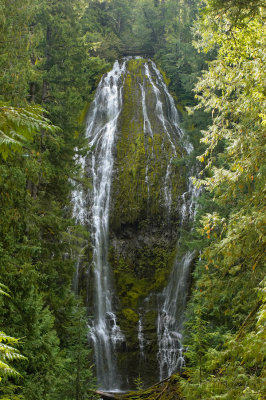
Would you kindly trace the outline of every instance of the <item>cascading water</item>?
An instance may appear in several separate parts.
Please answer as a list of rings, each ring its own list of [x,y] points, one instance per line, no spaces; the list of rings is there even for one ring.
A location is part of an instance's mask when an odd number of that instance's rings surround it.
[[[163,104],[161,100],[161,92],[157,86],[161,86],[165,91],[166,87],[163,81],[163,79],[158,71],[155,67],[154,69],[155,65],[152,61],[152,66],[156,74],[157,79],[158,77],[156,84],[153,80],[151,76],[151,72],[148,63],[145,64],[145,72],[149,82],[152,87],[154,93],[156,98],[156,110],[157,116],[161,123],[163,127],[164,131],[167,135],[173,151],[172,155],[168,163],[164,183],[164,190],[165,204],[168,211],[168,215],[171,208],[172,201],[171,186],[171,182],[170,178],[171,174],[171,164],[174,157],[176,157],[176,148],[174,143],[171,137],[169,130],[173,130],[173,127],[169,123],[165,117],[163,109]]]
[[[118,344],[124,341],[124,337],[117,323],[117,319],[114,310],[113,297],[112,278],[108,260],[109,207],[110,203],[110,192],[114,159],[113,152],[118,119],[122,105],[122,81],[125,70],[125,61],[121,67],[117,61],[112,70],[100,82],[88,121],[87,136],[90,141],[89,145],[94,149],[91,155],[91,168],[93,188],[91,216],[93,252],[94,286],[94,313],[89,335],[93,343],[98,382],[103,390],[116,390],[119,386],[119,377],[117,372],[115,351]]]
[[[158,345],[159,379],[161,380],[169,376],[180,369],[184,366],[184,358],[182,352],[182,334],[183,314],[185,309],[188,285],[189,270],[194,257],[194,252],[187,250],[183,256],[177,256],[173,268],[168,285],[160,296],[157,325]],[[188,199],[184,194],[183,196],[181,229],[184,228],[185,224],[194,217],[195,209],[195,199],[199,194],[191,182],[188,193],[187,191]],[[182,234],[177,247],[178,248],[182,240]]]
[[[145,358],[145,341],[143,331],[142,319],[141,316],[138,322],[138,336],[139,346],[140,354],[140,358]]]
[[[182,256],[178,255],[175,260],[172,272],[167,286],[159,297],[159,306],[157,324],[158,348],[159,376],[160,380],[164,379],[180,369],[184,366],[184,361],[182,343],[182,326],[187,294],[188,282],[190,267],[194,257],[194,252],[189,250]],[[188,184],[188,191],[182,195],[181,216],[181,232],[188,224],[193,222],[196,210],[196,200],[199,195],[199,191],[193,183],[191,175],[193,175],[194,169],[189,173]],[[168,90],[159,72],[154,63],[152,63],[153,68],[167,95],[170,105],[170,120],[176,128],[182,140],[182,144],[188,155],[193,151],[193,147],[179,126],[178,114],[173,99]],[[177,252],[182,240],[182,233],[177,245]]]
[[[86,197],[81,183],[75,184],[73,180],[72,182],[74,189],[72,192],[72,200],[73,208],[72,212],[76,223],[84,226],[88,223],[88,217]],[[82,256],[83,249],[86,247],[87,243],[88,242],[81,237],[80,240],[83,243],[78,243],[81,248],[76,257],[75,273],[73,281],[73,290],[76,295],[78,292],[78,286],[80,265]],[[84,173],[85,167],[85,157],[77,156],[76,159],[76,164],[80,166],[82,173]]]
[[[114,391],[129,387],[125,364],[121,367],[117,355],[129,350],[132,346],[132,338],[128,341],[125,330],[121,329],[123,315],[133,316],[135,331],[135,345],[139,347],[136,357],[139,367],[145,368],[150,363],[148,352],[158,346],[158,368],[161,379],[177,370],[183,364],[181,330],[189,270],[194,254],[189,252],[177,258],[168,285],[160,296],[160,303],[157,321],[157,333],[155,327],[156,321],[147,327],[147,315],[156,311],[155,292],[147,293],[142,305],[126,305],[122,311],[116,297],[113,272],[110,263],[110,215],[115,206],[111,196],[120,192],[114,188],[121,161],[117,161],[118,144],[121,139],[121,116],[126,98],[132,95],[133,89],[124,97],[125,81],[130,74],[127,65],[129,59],[125,59],[122,63],[116,62],[112,70],[102,78],[98,88],[88,116],[86,134],[91,150],[87,156],[77,160],[86,175],[90,176],[93,189],[84,191],[81,184],[73,191],[73,213],[77,222],[90,228],[93,254],[92,259],[94,297],[90,302],[89,311],[91,315],[89,326],[89,336],[93,346],[98,383],[101,390]],[[139,171],[142,177],[136,186],[139,204],[143,200],[145,207],[153,206],[159,216],[159,229],[154,224],[152,228],[156,234],[160,234],[158,247],[171,242],[175,247],[176,239],[171,239],[171,227],[170,216],[179,215],[179,223],[183,229],[193,218],[195,210],[194,201],[197,194],[190,178],[188,180],[188,191],[184,193],[184,185],[178,201],[176,182],[174,182],[175,172],[172,161],[184,154],[189,154],[193,149],[186,136],[180,128],[177,110],[161,74],[153,62],[144,60],[139,63],[141,71],[141,78],[136,78],[135,93],[140,121],[139,128],[135,123],[136,117],[132,116],[132,137],[126,136],[127,141],[134,140],[130,151],[137,153],[136,148],[141,136],[143,143],[143,149],[145,164]],[[121,232],[122,238],[111,239],[113,247],[120,246],[123,254],[126,232]],[[81,258],[77,259],[76,291]],[[138,179],[134,169],[134,165],[130,165],[131,175]],[[153,212],[141,212],[147,219]],[[135,225],[131,224],[128,231],[134,233]],[[153,195],[155,184],[158,188],[154,199]],[[133,284],[130,280],[127,288],[130,291]],[[134,382],[133,370],[129,381]],[[149,246],[150,240],[146,239],[145,247]],[[133,241],[128,250],[132,252]],[[161,178],[157,177],[160,168]],[[143,376],[140,371],[137,375]],[[128,157],[126,152],[123,157]],[[142,241],[141,236],[137,240]],[[178,246],[182,239],[181,235]]]
[[[153,138],[153,134],[151,124],[148,116],[146,104],[146,97],[144,85],[142,85],[140,84],[142,98],[142,102],[143,122],[143,127],[144,135],[147,135]],[[148,161],[146,165],[145,176],[145,182],[147,186],[148,196],[149,199],[150,190],[149,189],[149,163]],[[147,154],[149,153],[147,152],[146,152]]]

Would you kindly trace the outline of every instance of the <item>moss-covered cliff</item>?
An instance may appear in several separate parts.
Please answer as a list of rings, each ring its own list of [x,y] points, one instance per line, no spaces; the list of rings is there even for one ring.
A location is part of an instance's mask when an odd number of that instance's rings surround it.
[[[170,211],[164,199],[165,179],[171,158],[180,158],[182,154],[177,135],[173,130],[170,122],[166,116],[164,127],[158,116],[156,108],[157,102],[153,87],[145,73],[145,61],[141,59],[133,59],[128,62],[123,91],[123,106],[119,122],[119,129],[116,150],[116,160],[112,194],[113,202],[111,221],[112,229],[119,230],[123,225],[140,223],[153,220],[156,215],[155,225],[158,225],[158,219],[164,225],[169,219],[169,213],[175,221],[178,208],[179,195],[184,192],[185,178],[184,169],[171,166],[171,186],[166,189],[171,191],[173,203]],[[166,95],[161,91],[161,98],[164,114],[168,115]],[[149,130],[143,114],[143,92],[145,97],[145,105],[150,125]],[[172,146],[175,145],[175,153]]]
[[[171,161],[181,158],[183,150],[170,119],[167,98],[149,62],[141,59],[133,59],[128,62],[124,78],[122,110],[119,119],[116,140],[114,171],[113,175],[110,211],[110,238],[109,261],[114,277],[117,300],[117,313],[119,325],[126,337],[126,346],[117,357],[121,368],[127,368],[132,382],[140,374],[145,382],[149,384],[156,380],[157,354],[156,320],[157,319],[158,297],[165,286],[176,254],[176,246],[180,221],[180,195],[186,191],[186,175],[183,166],[175,166]],[[141,317],[144,341],[144,355],[139,352],[139,321]],[[163,118],[158,107],[158,100],[162,105]],[[149,65],[150,77],[146,74]]]

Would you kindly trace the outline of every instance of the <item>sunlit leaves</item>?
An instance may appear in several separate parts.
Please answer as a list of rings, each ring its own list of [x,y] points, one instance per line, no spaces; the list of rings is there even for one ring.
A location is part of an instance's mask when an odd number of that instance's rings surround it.
[[[29,151],[30,144],[33,140],[35,135],[44,131],[54,132],[57,128],[51,124],[49,120],[44,115],[44,110],[38,106],[30,106],[22,108],[16,108],[0,103],[0,153],[4,160],[13,152],[18,152],[24,149]]]
[[[19,374],[14,368],[10,367],[8,363],[14,360],[23,359],[25,359],[14,346],[18,343],[18,339],[13,338],[9,336],[2,332],[0,332],[0,376],[19,376]]]
[[[211,49],[216,49],[217,59],[209,63],[209,68],[196,85],[196,95],[199,102],[196,108],[211,112],[212,122],[204,134],[202,142],[205,146],[205,152],[197,158],[205,167],[198,184],[203,185],[213,199],[211,212],[206,206],[199,231],[203,238],[204,247],[194,275],[196,279],[188,316],[190,327],[197,319],[197,309],[201,309],[203,318],[210,322],[210,331],[206,335],[210,339],[210,332],[219,334],[221,342],[209,342],[209,347],[205,352],[203,366],[197,365],[191,374],[192,383],[185,385],[185,395],[192,400],[197,398],[255,400],[264,398],[265,394],[263,383],[265,372],[263,365],[265,358],[265,282],[260,284],[264,275],[265,253],[265,125],[263,111],[266,105],[265,98],[265,45],[264,22],[256,1],[252,2],[233,0],[227,3],[216,0],[209,0],[203,17],[197,26],[197,46],[199,50],[207,52]],[[201,385],[196,374],[201,369]],[[239,18],[234,12],[239,8]],[[195,340],[188,330],[188,335]],[[254,18],[246,18],[252,14]]]
[[[219,44],[218,59],[210,63],[209,70],[204,73],[196,88],[199,106],[212,111],[213,123],[205,133],[202,140],[206,145],[206,152],[199,157],[200,162],[205,162],[207,167],[211,172],[211,176],[205,179],[206,188],[212,192],[218,204],[232,206],[232,200],[239,210],[232,212],[229,220],[226,241],[235,246],[235,261],[244,248],[242,256],[246,253],[246,262],[254,265],[257,258],[261,259],[261,253],[263,242],[260,222],[263,217],[263,209],[261,201],[264,189],[263,182],[262,164],[264,156],[265,137],[261,111],[266,104],[264,94],[265,80],[264,69],[265,61],[263,25],[260,16],[247,24],[245,29],[231,28],[229,33],[226,29],[230,22],[226,17],[219,16],[217,20],[210,22],[212,16],[207,15],[202,23],[205,28],[202,34],[203,40],[202,45],[206,50],[210,44]],[[213,251],[217,252],[225,246],[222,240],[214,244]],[[257,252],[253,246],[253,251],[246,245],[250,240],[254,241],[257,236]],[[217,147],[222,140],[225,146],[225,153],[217,153]],[[218,168],[216,164],[218,159],[222,160],[222,166]],[[207,32],[212,33],[212,39],[209,41]],[[233,263],[233,258],[229,263]]]
[[[7,286],[4,285],[0,283],[0,295],[4,295],[10,297],[9,293],[8,295],[8,290]]]
[[[18,340],[5,334],[4,332],[0,331],[0,383],[3,378],[14,377],[20,377],[20,375],[15,368],[14,368],[9,364],[15,360],[22,360],[26,358],[14,347],[18,344]],[[5,295],[9,296],[7,293],[8,289],[6,286],[0,283],[0,295]],[[3,391],[3,384],[1,388]],[[8,397],[5,398],[8,400]],[[5,384],[4,387],[5,389]]]

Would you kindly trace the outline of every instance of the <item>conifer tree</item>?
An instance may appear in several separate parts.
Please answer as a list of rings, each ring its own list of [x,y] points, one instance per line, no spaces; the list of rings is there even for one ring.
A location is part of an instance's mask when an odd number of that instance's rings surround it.
[[[4,332],[0,332],[0,400],[8,400],[12,398],[14,400],[18,400],[22,397],[18,394],[15,393],[20,389],[16,385],[8,380],[9,377],[17,379],[21,377],[17,370],[9,364],[16,360],[22,360],[26,358],[20,353],[16,347],[18,344],[18,339],[8,336]],[[7,293],[8,289],[4,284],[0,284],[0,296],[4,295],[9,297],[11,296]]]
[[[217,12],[210,1],[198,27],[201,38],[197,46],[205,51],[217,47],[217,59],[211,62],[196,86],[198,106],[212,112],[212,122],[205,132],[202,141],[206,146],[205,152],[198,159],[205,164],[203,179],[198,183],[203,184],[212,197],[213,211],[205,203],[205,214],[201,219],[201,227],[198,232],[204,237],[205,246],[195,271],[195,286],[188,310],[188,318],[191,324],[197,320],[195,311],[200,308],[208,324],[212,337],[204,357],[205,363],[205,375],[201,390],[201,398],[256,399],[265,396],[263,383],[265,350],[261,335],[265,332],[265,325],[261,318],[264,308],[263,301],[258,299],[258,294],[263,292],[265,284],[263,276],[265,238],[263,224],[264,212],[263,201],[264,185],[263,172],[264,168],[263,135],[265,124],[265,117],[262,111],[264,84],[264,43],[262,10],[257,9],[252,20],[247,17],[249,6],[243,6],[241,19],[236,20],[231,6],[224,15]],[[184,382],[184,394],[192,399],[198,397],[199,393],[196,387],[197,379],[194,373],[199,367],[199,362],[195,367],[191,367],[191,382]],[[188,343],[195,344],[195,338],[187,329]]]

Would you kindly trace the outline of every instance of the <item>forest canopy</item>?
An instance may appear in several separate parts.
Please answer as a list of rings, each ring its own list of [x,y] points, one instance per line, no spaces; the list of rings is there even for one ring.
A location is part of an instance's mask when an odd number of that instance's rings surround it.
[[[191,288],[187,304],[185,329],[186,365],[179,382],[182,397],[189,399],[221,399],[262,400],[265,395],[265,360],[266,284],[264,276],[265,252],[265,5],[262,0],[83,0],[0,0],[1,11],[0,26],[0,281],[1,304],[0,311],[0,400],[11,400],[74,400],[98,398],[90,392],[97,386],[89,360],[91,351],[87,338],[87,312],[84,298],[74,293],[72,284],[78,248],[90,239],[73,218],[71,198],[74,182],[81,182],[81,171],[75,160],[88,149],[85,133],[86,116],[101,76],[109,70],[114,61],[130,54],[154,59],[164,74],[181,116],[182,127],[188,134],[195,148],[188,161],[201,170],[194,183],[202,189],[194,228],[184,244],[198,254],[193,268]],[[89,187],[91,182],[82,182]]]

